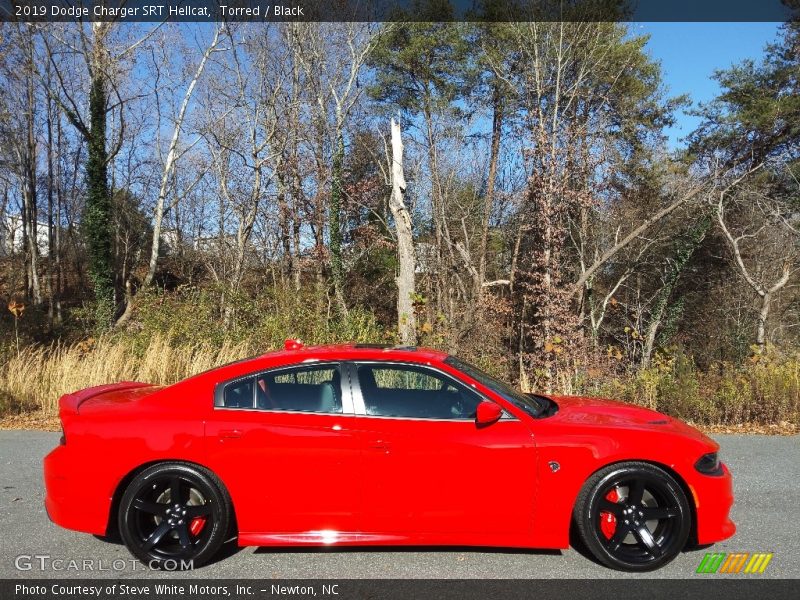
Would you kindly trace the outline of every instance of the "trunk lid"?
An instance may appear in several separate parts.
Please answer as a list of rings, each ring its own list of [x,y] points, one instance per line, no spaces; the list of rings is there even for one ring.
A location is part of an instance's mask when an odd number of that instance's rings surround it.
[[[152,393],[160,387],[147,383],[127,381],[118,383],[95,386],[87,388],[62,396],[59,401],[60,415],[62,419],[66,416],[70,416],[79,414],[83,405],[89,401],[94,405],[101,404],[108,405],[132,401]]]

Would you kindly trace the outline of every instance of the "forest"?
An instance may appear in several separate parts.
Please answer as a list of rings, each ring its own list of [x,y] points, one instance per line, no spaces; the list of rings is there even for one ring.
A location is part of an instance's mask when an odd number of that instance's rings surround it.
[[[716,72],[720,94],[694,110],[702,123],[677,150],[668,145],[665,131],[691,99],[669,95],[660,65],[646,50],[647,39],[625,21],[447,22],[447,0],[417,2],[419,22],[353,23],[2,23],[0,34],[0,416],[52,419],[60,393],[126,378],[166,384],[228,361],[277,349],[290,337],[312,344],[354,341],[432,346],[453,353],[521,387],[543,393],[600,395],[648,406],[701,425],[796,430],[800,417],[800,22],[786,22],[759,58]]]

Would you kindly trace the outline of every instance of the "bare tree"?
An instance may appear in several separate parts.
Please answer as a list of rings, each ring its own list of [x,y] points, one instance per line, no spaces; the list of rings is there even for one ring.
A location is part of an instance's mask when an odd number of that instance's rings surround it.
[[[125,140],[125,105],[131,98],[124,98],[121,91],[123,65],[133,60],[135,53],[158,29],[158,25],[131,43],[123,37],[116,41],[117,23],[96,21],[85,26],[79,23],[76,27],[48,28],[42,35],[46,60],[50,61],[57,85],[48,88],[48,92],[87,145],[86,170],[87,195],[83,218],[87,241],[89,278],[94,288],[96,325],[102,329],[111,324],[120,305],[114,267],[112,225],[113,183],[110,179],[109,171]],[[75,56],[82,62],[85,75],[76,66]],[[109,117],[113,127],[109,137]]]
[[[762,351],[767,342],[767,322],[775,295],[787,286],[792,276],[800,267],[800,250],[798,246],[798,231],[792,224],[792,209],[781,205],[781,201],[760,193],[756,190],[743,190],[731,195],[732,188],[743,179],[739,178],[736,182],[718,193],[715,205],[717,223],[727,242],[739,274],[760,300],[757,314],[755,343]]]
[[[415,258],[411,216],[404,200],[406,185],[403,169],[403,145],[400,124],[391,118],[391,150],[390,167],[392,190],[390,200],[390,207],[394,221],[397,242],[399,267],[396,280],[398,293],[397,302],[398,328],[401,341],[405,344],[416,344],[416,322],[414,310],[415,282]]]
[[[280,119],[278,113],[278,97],[283,84],[283,71],[272,68],[270,37],[268,31],[261,35],[249,36],[252,31],[246,27],[235,29],[228,26],[225,30],[231,49],[227,55],[230,61],[220,65],[214,85],[208,92],[213,99],[208,113],[204,133],[211,156],[219,193],[219,264],[223,266],[224,274],[211,267],[216,278],[224,279],[228,292],[238,292],[245,273],[251,237],[259,211],[272,184],[281,150],[275,143]],[[226,323],[231,321],[233,305],[224,298],[222,302]],[[227,210],[233,211],[236,227],[235,235],[231,233],[226,222]],[[232,261],[226,260],[232,253]]]
[[[158,261],[162,228],[166,199],[178,160],[188,149],[179,152],[178,147],[181,132],[190,102],[198,82],[212,53],[216,51],[225,24],[221,23],[215,30],[211,41],[202,56],[184,94],[179,110],[175,117],[173,130],[163,168],[161,180],[154,210],[152,244],[148,270],[144,283],[147,286],[151,284],[155,275]],[[177,195],[173,205],[179,200],[181,195]]]
[[[18,24],[12,34],[16,47],[4,58],[3,77],[10,89],[6,90],[3,111],[7,114],[0,122],[0,138],[10,169],[20,191],[20,205],[23,253],[25,257],[24,275],[26,296],[36,305],[42,304],[42,294],[39,276],[39,262],[37,184],[37,112],[40,104],[36,91],[36,73],[33,29],[26,25]]]

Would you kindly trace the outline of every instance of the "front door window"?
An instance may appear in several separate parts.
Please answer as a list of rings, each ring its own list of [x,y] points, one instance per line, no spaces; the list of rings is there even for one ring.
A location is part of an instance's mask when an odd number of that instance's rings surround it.
[[[481,400],[478,394],[445,375],[424,367],[404,365],[362,364],[357,367],[358,379],[365,406],[366,414],[373,416],[437,419],[474,419],[477,406]]]

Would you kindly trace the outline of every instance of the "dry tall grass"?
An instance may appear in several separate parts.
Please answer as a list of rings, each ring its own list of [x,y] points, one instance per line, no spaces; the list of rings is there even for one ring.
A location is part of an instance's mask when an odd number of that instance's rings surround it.
[[[800,354],[781,354],[771,352],[738,366],[721,364],[707,372],[699,370],[690,357],[682,354],[657,360],[652,367],[631,373],[583,373],[557,391],[612,397],[655,409],[702,425],[763,424],[789,423],[800,427]],[[45,415],[56,415],[58,398],[65,393],[95,385],[126,380],[133,380],[162,384],[169,384],[216,366],[264,351],[264,347],[247,341],[214,344],[209,342],[179,343],[170,335],[156,334],[146,339],[102,338],[96,342],[68,346],[26,347],[0,367],[0,415],[40,409]]]
[[[632,373],[610,376],[606,375],[593,379],[587,377],[577,378],[575,386],[577,393],[610,397],[645,406],[701,425],[775,424],[788,423],[800,427],[800,353],[782,354],[772,349],[765,354],[756,355],[741,365],[720,363],[705,371],[698,369],[691,357],[683,354],[657,359],[652,366]]]
[[[156,335],[141,349],[132,342],[108,339],[101,339],[95,343],[70,346],[41,347],[27,346],[0,368],[0,412],[17,412],[39,408],[46,414],[56,414],[58,398],[63,394],[95,385],[126,380],[140,381],[161,384],[169,384],[216,366],[251,355],[253,351],[248,343],[224,343],[218,346],[203,343],[175,346],[167,336]]]

